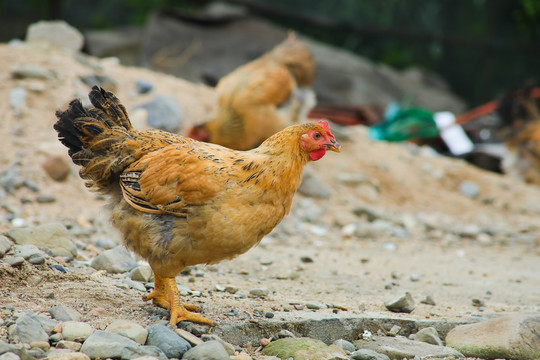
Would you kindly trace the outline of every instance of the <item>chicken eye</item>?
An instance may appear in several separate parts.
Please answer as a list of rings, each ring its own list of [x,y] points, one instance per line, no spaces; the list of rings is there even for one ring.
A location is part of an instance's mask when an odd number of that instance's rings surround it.
[[[314,139],[317,140],[321,138],[321,134],[319,132],[315,132],[313,136]]]

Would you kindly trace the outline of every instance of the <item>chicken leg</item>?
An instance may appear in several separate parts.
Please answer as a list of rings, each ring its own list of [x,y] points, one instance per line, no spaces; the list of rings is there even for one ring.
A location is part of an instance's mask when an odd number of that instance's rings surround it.
[[[184,303],[181,302],[175,279],[171,277],[162,277],[154,272],[154,280],[155,288],[151,293],[143,297],[144,301],[152,300],[154,304],[155,304],[170,311],[170,324],[175,325],[181,321],[189,321],[213,326],[214,322],[211,320],[200,315],[189,311],[199,311],[199,307],[196,305]]]

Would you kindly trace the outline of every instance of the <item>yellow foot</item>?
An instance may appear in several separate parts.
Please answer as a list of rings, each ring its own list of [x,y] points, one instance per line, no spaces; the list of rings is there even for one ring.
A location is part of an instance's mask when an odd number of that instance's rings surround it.
[[[143,297],[144,301],[152,300],[154,304],[166,309],[169,310],[171,316],[170,323],[174,325],[181,321],[189,321],[213,326],[216,324],[211,320],[193,312],[199,312],[200,310],[199,306],[181,302],[180,299],[177,286],[174,278],[163,277],[155,273],[154,272],[155,284],[155,289],[150,293]]]

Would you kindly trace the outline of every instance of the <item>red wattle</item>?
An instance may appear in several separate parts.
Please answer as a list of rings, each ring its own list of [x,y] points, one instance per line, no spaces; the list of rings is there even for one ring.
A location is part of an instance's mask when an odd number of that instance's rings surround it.
[[[309,152],[309,156],[312,161],[315,161],[320,159],[324,156],[326,152],[326,148],[323,148]]]

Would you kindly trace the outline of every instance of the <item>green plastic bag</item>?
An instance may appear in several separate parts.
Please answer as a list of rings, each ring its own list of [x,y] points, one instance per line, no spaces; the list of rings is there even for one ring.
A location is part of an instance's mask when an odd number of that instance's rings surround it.
[[[433,113],[421,108],[413,108],[403,109],[396,103],[391,103],[386,110],[383,120],[374,125],[369,128],[368,135],[371,139],[378,140],[383,140],[395,142],[421,138],[433,138],[439,136],[439,130],[434,120]]]

